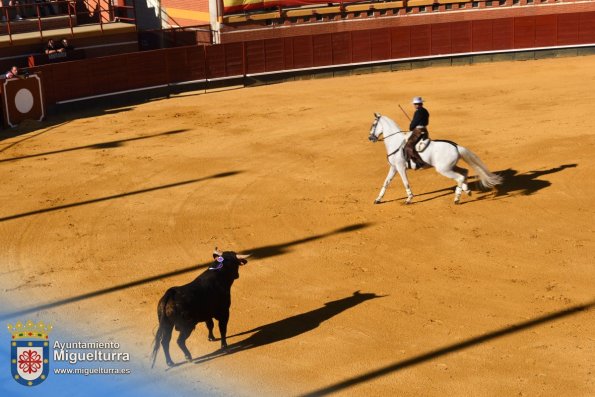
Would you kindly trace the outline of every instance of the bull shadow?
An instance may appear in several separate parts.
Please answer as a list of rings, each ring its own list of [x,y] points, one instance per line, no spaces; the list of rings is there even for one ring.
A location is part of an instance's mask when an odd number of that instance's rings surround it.
[[[151,135],[148,135],[120,140],[108,141],[96,144],[87,145],[51,151],[39,153],[4,159],[0,159],[0,163],[46,156],[74,151],[89,149],[111,149],[124,146],[126,143],[134,141],[178,134],[188,131],[188,129],[179,129]],[[9,147],[0,150],[1,153]]]
[[[196,364],[204,363],[222,356],[227,356],[260,347],[279,342],[299,336],[315,329],[322,323],[342,313],[343,312],[369,300],[383,297],[387,295],[377,295],[373,293],[363,293],[356,291],[350,296],[333,301],[327,302],[320,308],[293,316],[246,331],[234,335],[228,336],[228,339],[245,335],[251,334],[249,337],[241,341],[228,345],[227,349],[218,351],[198,357],[192,361]]]
[[[196,264],[175,270],[140,279],[129,281],[106,288],[88,292],[23,309],[7,313],[0,313],[0,320],[10,319],[15,317],[48,309],[58,307],[93,298],[111,293],[114,293],[161,280],[184,274],[195,272],[209,267],[213,262],[210,261],[206,263]],[[305,243],[340,234],[359,230],[370,226],[373,223],[358,223],[327,232],[287,242],[281,244],[271,245],[243,250],[243,252],[251,253],[254,259],[282,255],[288,252],[290,247]]]

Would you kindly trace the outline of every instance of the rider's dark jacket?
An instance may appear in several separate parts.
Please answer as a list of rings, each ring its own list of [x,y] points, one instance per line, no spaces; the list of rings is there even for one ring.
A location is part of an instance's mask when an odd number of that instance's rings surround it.
[[[411,121],[409,129],[412,131],[412,130],[421,125],[427,127],[429,124],[429,113],[425,108],[420,106],[415,112]]]

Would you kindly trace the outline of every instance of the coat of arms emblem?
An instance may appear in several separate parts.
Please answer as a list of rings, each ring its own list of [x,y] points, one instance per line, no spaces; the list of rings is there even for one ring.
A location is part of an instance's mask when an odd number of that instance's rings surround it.
[[[49,334],[53,327],[40,321],[37,324],[30,320],[24,324],[19,321],[14,326],[8,323],[8,329],[11,334],[11,370],[13,379],[19,383],[26,386],[36,386],[45,380],[49,373]]]

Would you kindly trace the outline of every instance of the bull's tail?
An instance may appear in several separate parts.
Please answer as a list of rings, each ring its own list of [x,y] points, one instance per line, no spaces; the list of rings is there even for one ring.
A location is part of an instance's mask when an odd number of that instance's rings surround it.
[[[491,188],[502,183],[504,179],[499,175],[490,172],[486,165],[482,162],[480,158],[470,150],[462,146],[457,146],[457,148],[464,161],[470,165],[476,172],[479,176],[481,185],[485,188]]]
[[[167,320],[165,310],[167,302],[175,293],[173,289],[169,289],[160,300],[158,304],[157,313],[159,322],[157,331],[155,336],[153,349],[151,359],[152,357],[152,364],[151,368],[153,368],[155,363],[157,354],[159,350],[164,334],[164,328],[168,325],[166,324]]]

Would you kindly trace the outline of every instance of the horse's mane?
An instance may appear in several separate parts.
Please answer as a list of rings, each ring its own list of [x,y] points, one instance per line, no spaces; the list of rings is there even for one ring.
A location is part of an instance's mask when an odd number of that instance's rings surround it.
[[[389,134],[390,133],[403,132],[394,120],[393,121],[390,117],[383,115],[382,116],[383,120],[384,119],[391,131],[385,131],[385,135]],[[406,131],[405,134],[407,133]]]

